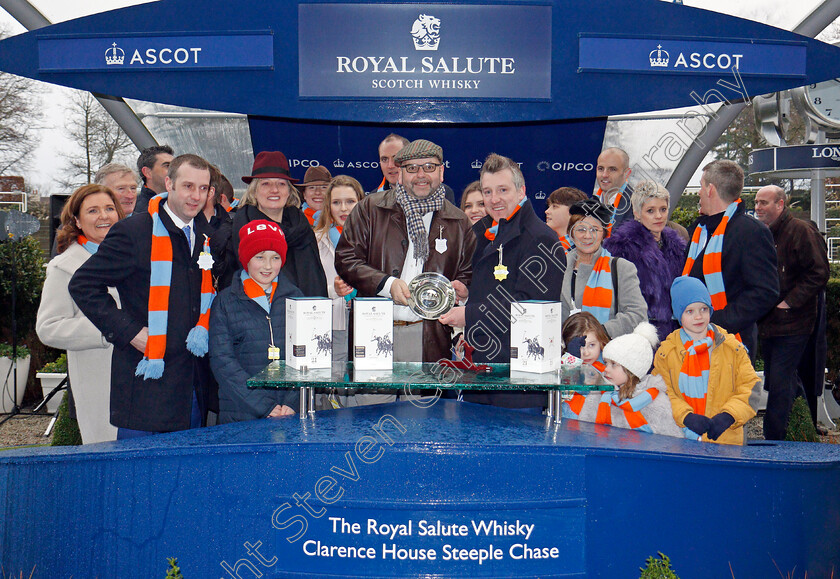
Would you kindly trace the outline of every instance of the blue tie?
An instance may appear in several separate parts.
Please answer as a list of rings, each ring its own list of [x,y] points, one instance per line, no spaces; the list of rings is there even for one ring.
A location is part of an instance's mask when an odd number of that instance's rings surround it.
[[[190,250],[190,254],[192,252],[191,233],[191,229],[189,225],[185,225],[182,229],[186,236],[186,238],[188,242],[188,246]]]

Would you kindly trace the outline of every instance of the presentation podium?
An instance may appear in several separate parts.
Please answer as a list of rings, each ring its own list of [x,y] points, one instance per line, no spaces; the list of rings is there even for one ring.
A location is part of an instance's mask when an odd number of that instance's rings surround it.
[[[636,577],[648,557],[664,552],[682,579],[732,576],[766,578],[781,569],[823,578],[840,567],[840,448],[835,445],[780,442],[732,448],[569,420],[557,425],[544,416],[440,399],[424,408],[405,402],[315,413],[314,417],[266,419],[80,447],[22,449],[0,453],[0,499],[5,508],[0,533],[0,555],[6,572],[44,577],[164,577],[169,557],[176,557],[185,577]]]

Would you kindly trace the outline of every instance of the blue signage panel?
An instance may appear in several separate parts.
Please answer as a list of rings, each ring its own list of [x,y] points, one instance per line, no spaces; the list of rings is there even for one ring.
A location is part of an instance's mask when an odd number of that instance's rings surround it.
[[[514,125],[455,127],[443,125],[429,126],[393,126],[283,121],[250,117],[249,121],[254,152],[279,149],[288,156],[293,177],[302,179],[307,168],[316,165],[325,166],[333,175],[346,174],[358,178],[366,192],[377,189],[383,178],[378,162],[378,144],[392,131],[411,140],[422,138],[431,140],[443,147],[444,165],[444,182],[452,187],[458,202],[464,188],[471,182],[478,179],[481,166],[488,153],[494,152],[510,157],[519,163],[525,178],[526,192],[538,215],[542,217],[547,197],[555,189],[565,186],[577,187],[590,195],[594,189],[596,160],[601,151],[606,123],[604,119],[573,122],[557,122]],[[239,176],[229,176],[233,180],[238,181]]]
[[[580,35],[580,48],[579,65],[581,72],[594,71],[624,72],[660,74],[666,73],[707,74],[720,75],[736,67],[743,76],[771,76],[804,77],[806,73],[806,53],[807,45],[803,42],[779,42],[748,40],[713,40],[698,38],[645,36],[641,37],[605,36],[585,33]]]
[[[432,510],[401,508],[396,504],[388,508],[331,508],[326,515],[309,523],[305,536],[293,537],[291,545],[284,540],[276,540],[272,547],[281,553],[285,568],[302,569],[315,576],[327,576],[342,567],[353,569],[353,575],[395,576],[399,569],[409,570],[415,576],[464,577],[497,576],[553,576],[559,573],[585,573],[584,531],[586,520],[586,501],[582,498],[563,500],[546,500],[538,507],[530,509],[482,508],[473,510],[472,505],[460,505],[456,508]],[[276,527],[291,527],[295,520],[290,510],[288,515],[277,517]]]
[[[749,174],[778,173],[785,177],[789,173],[798,173],[802,174],[817,169],[829,170],[834,176],[840,172],[840,146],[834,144],[812,145],[803,145],[778,147],[753,150],[749,156]]]
[[[470,0],[431,4],[370,0],[287,1],[265,0],[206,0],[198,11],[194,0],[159,0],[60,23],[0,41],[0,70],[84,90],[165,104],[288,119],[384,124],[423,123],[526,123],[589,118],[732,101],[840,77],[840,48],[781,29],[727,15],[658,0]],[[220,31],[255,33],[260,47],[231,47]],[[59,39],[105,39],[103,44],[52,43]],[[216,40],[224,46],[214,64],[206,62]],[[107,55],[122,49],[123,65],[108,64]],[[675,36],[675,31],[700,31],[696,37]],[[194,37],[207,38],[207,44],[193,44]],[[269,58],[267,33],[274,34]],[[221,68],[208,78],[207,69]],[[632,37],[627,31],[644,31]]]
[[[551,99],[551,6],[518,5],[378,4],[299,4],[299,93],[301,97],[367,97],[371,98],[416,97],[436,97],[464,99]]]
[[[122,34],[44,37],[38,39],[39,70],[45,72],[69,72],[92,71],[127,72],[164,70],[227,69],[233,70],[262,69],[271,69],[274,64],[273,32],[266,31],[242,33],[188,34],[175,36],[154,34],[126,36]]]

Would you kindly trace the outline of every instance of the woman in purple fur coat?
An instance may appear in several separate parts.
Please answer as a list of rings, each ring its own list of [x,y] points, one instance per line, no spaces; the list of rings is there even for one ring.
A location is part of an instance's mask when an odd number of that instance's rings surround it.
[[[685,261],[686,240],[668,225],[669,202],[670,198],[668,191],[662,186],[651,181],[644,181],[637,186],[632,197],[634,220],[628,220],[613,231],[611,237],[604,241],[604,245],[613,256],[623,258],[633,263],[637,269],[641,292],[647,304],[650,321],[657,329],[660,340],[664,340],[671,332],[679,327],[678,321],[673,320],[669,290],[674,279],[680,275]]]

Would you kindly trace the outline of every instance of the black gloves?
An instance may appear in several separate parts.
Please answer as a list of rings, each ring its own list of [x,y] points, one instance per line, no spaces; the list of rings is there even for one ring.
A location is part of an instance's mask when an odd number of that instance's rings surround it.
[[[721,412],[713,417],[710,421],[707,433],[707,437],[711,440],[717,440],[728,428],[734,424],[735,420],[731,415],[725,412]]]
[[[712,425],[712,420],[705,416],[694,413],[689,413],[684,419],[684,425],[691,430],[701,436],[709,431]],[[720,435],[720,432],[715,438]],[[726,416],[730,416],[727,413]]]
[[[581,358],[581,349],[585,344],[586,340],[585,336],[579,336],[572,338],[566,346],[566,352],[578,358]]]

